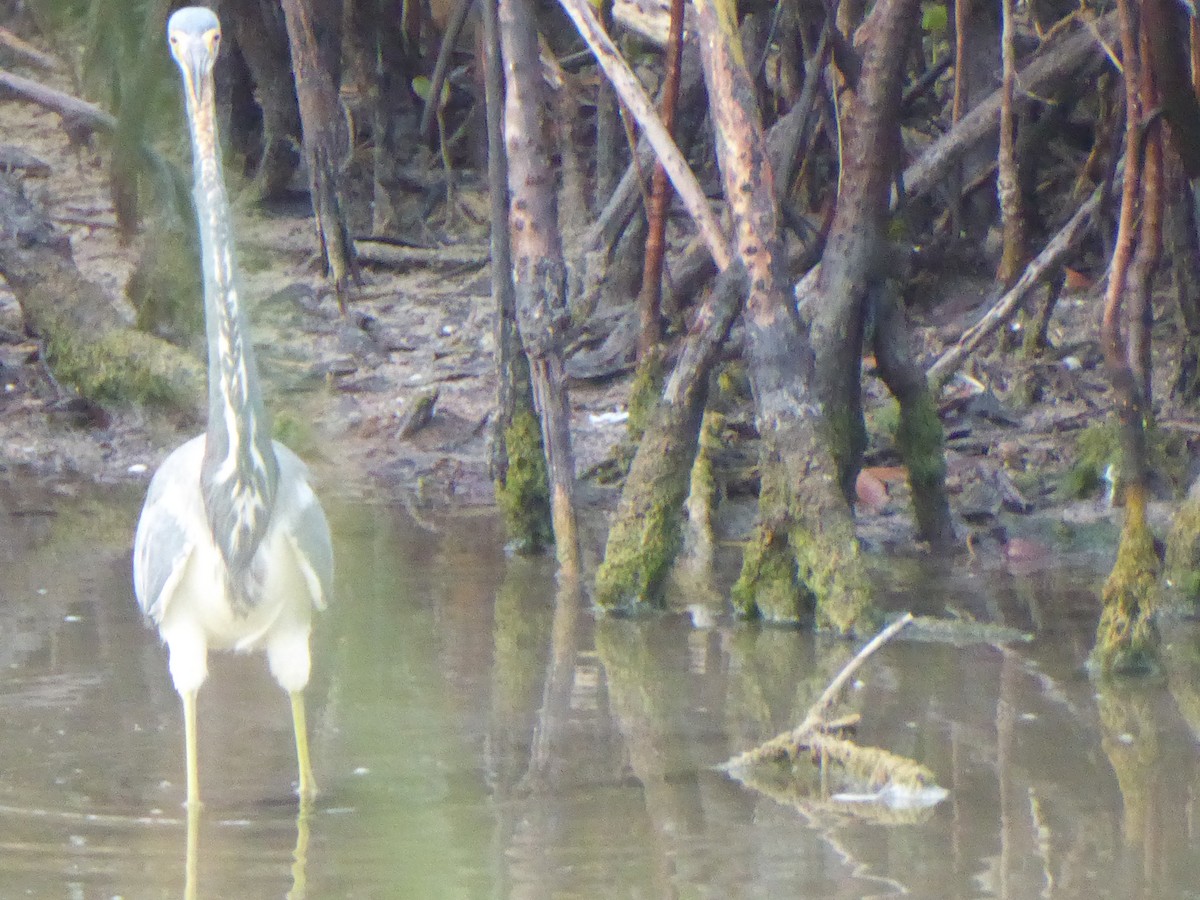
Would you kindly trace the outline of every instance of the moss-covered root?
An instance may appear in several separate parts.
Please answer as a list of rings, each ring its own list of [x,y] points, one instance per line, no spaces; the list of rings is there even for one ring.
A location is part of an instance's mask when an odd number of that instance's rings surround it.
[[[548,480],[540,423],[532,410],[527,406],[520,406],[514,414],[512,421],[505,431],[505,440],[508,457],[506,477],[495,485],[497,501],[504,515],[509,540],[518,552],[529,554],[539,552],[552,543],[553,537]]]
[[[1141,675],[1157,670],[1158,635],[1152,617],[1159,602],[1158,561],[1151,532],[1146,522],[1143,504],[1130,497],[1127,501],[1126,515],[1116,562],[1103,589],[1103,608],[1092,656],[1093,663],[1102,674]]]
[[[931,394],[928,390],[922,390],[906,402],[901,404],[900,416],[895,435],[896,443],[908,472],[914,515],[921,538],[937,546],[952,545],[956,540],[952,517],[945,488],[946,465],[944,447],[944,430]]]
[[[724,417],[713,409],[705,410],[701,425],[697,451],[690,473],[688,497],[685,504],[687,519],[682,566],[686,566],[694,574],[708,573],[713,566],[715,549],[713,526],[714,509],[717,501],[717,486],[712,454],[717,447],[724,424]]]
[[[627,424],[627,441],[630,448],[630,458],[646,431],[662,393],[664,377],[664,369],[661,352],[655,350],[646,353],[639,362],[635,376],[630,386],[627,405],[629,413]]]
[[[638,456],[647,462],[639,472],[637,461],[627,480],[618,511],[608,536],[604,558],[596,574],[596,603],[603,609],[636,612],[644,608],[659,608],[664,604],[663,587],[682,543],[682,511],[690,480],[690,459],[682,459],[679,454],[664,452]]]
[[[784,465],[764,465],[759,504],[760,522],[745,551],[741,575],[731,591],[736,611],[745,617],[758,617],[770,622],[799,624],[814,619],[817,627],[841,634],[868,633],[876,630],[880,617],[859,551],[853,524],[847,509],[834,508],[841,496],[826,490],[827,498],[800,498],[784,476]]]
[[[74,331],[69,323],[57,323],[60,327],[44,330],[47,341],[47,361],[58,378],[72,385],[83,396],[101,403],[126,404],[149,404],[200,414],[199,400],[204,397],[205,374],[199,362],[161,339],[134,330],[112,329],[89,335]]]
[[[1192,610],[1200,608],[1200,497],[1189,496],[1185,503],[1176,512],[1167,542],[1164,574],[1166,584],[1178,601]]]

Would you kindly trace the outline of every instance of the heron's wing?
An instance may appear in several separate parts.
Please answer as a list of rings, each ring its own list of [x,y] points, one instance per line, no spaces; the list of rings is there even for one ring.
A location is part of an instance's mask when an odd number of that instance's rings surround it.
[[[156,622],[161,620],[165,606],[187,566],[188,560],[194,548],[186,528],[168,504],[148,502],[143,509],[135,538],[133,567],[135,595],[144,614]]]
[[[166,605],[187,568],[188,561],[195,548],[194,531],[189,525],[189,518],[203,517],[203,507],[198,488],[198,479],[193,469],[198,470],[199,459],[196,441],[191,441],[179,448],[166,459],[152,480],[136,531],[133,558],[133,575],[135,595],[143,613],[156,622],[161,621]]]
[[[308,483],[307,468],[297,456],[281,444],[276,443],[276,451],[280,466],[281,490],[288,492],[286,500],[279,503],[278,513],[286,517],[284,532],[296,556],[316,609],[324,609],[331,598],[334,568],[332,542],[327,521],[319,500]]]
[[[300,505],[296,528],[289,531],[288,536],[300,562],[302,571],[310,589],[313,604],[318,609],[324,609],[331,597],[333,573],[333,555],[331,538],[326,518],[320,504],[312,490],[305,483],[304,487],[312,501]]]

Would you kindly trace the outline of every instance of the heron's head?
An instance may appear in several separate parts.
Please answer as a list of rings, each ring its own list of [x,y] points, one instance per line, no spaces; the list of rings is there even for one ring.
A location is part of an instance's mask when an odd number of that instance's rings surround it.
[[[181,70],[188,104],[191,109],[198,108],[203,93],[211,83],[213,68],[219,49],[221,38],[221,28],[218,18],[210,9],[202,7],[186,7],[175,12],[168,21],[167,35],[171,53]]]

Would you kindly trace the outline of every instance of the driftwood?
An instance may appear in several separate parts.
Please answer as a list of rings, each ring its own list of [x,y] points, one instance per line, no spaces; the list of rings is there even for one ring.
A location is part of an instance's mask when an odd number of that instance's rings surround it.
[[[727,761],[722,767],[731,776],[753,787],[764,785],[767,793],[774,795],[780,792],[779,782],[768,775],[779,762],[793,766],[810,757],[825,771],[835,770],[843,775],[840,780],[847,791],[834,794],[831,799],[856,806],[847,809],[878,807],[909,809],[924,809],[935,805],[947,796],[946,790],[937,786],[932,772],[914,761],[880,749],[859,746],[846,736],[857,722],[857,717],[829,720],[828,715],[848,681],[873,653],[902,630],[914,618],[907,612],[885,628],[861,649],[830,683],[807,713],[801,725]]]

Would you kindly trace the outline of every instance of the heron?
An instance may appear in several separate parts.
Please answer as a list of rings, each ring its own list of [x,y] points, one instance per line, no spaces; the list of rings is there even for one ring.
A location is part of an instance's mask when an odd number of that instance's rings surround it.
[[[208,650],[265,651],[270,671],[291,700],[301,803],[310,802],[317,792],[309,754],[303,691],[309,679],[311,662],[309,643],[313,611],[325,608],[331,592],[333,554],[327,519],[310,484],[307,467],[294,452],[272,438],[240,295],[229,204],[222,173],[215,112],[214,66],[222,37],[218,17],[208,8],[188,7],[173,13],[166,28],[170,51],[181,72],[193,156],[194,198],[202,251],[208,368],[208,417],[206,431],[171,452],[151,479],[136,531],[133,558],[134,589],[139,606],[167,646],[169,672],[183,705],[188,808],[200,809],[196,712],[197,693],[207,677]]]

